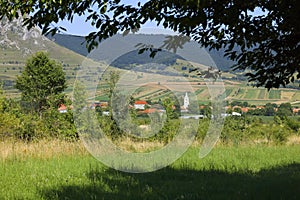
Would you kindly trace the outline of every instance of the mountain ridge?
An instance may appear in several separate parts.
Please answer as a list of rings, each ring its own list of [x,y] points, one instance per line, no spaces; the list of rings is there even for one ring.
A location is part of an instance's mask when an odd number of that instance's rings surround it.
[[[87,56],[95,60],[104,59],[108,60],[109,63],[111,63],[120,56],[124,56],[120,52],[119,55],[114,58],[106,59],[111,56],[107,52],[115,52],[113,51],[123,52],[119,50],[123,48],[122,44],[128,45],[129,43],[133,43],[137,44],[139,43],[150,44],[157,48],[161,46],[166,39],[166,35],[158,34],[157,35],[151,34],[130,34],[124,37],[120,34],[117,35],[107,40],[100,43],[100,45],[103,45],[104,51],[98,48],[90,53],[87,50],[84,36],[80,36],[64,34],[56,34],[53,36],[46,36],[51,40],[62,46],[63,46],[84,56]],[[179,55],[185,59],[193,62],[197,61],[204,65],[210,66],[214,65],[219,69],[223,71],[231,71],[231,68],[235,63],[224,56],[226,50],[222,49],[218,51],[214,50],[209,51],[209,48],[201,48],[199,44],[193,41],[190,41],[184,45],[184,50],[178,49],[183,55]],[[196,48],[200,48],[196,53],[194,52]],[[105,43],[109,43],[109,45],[105,45]]]

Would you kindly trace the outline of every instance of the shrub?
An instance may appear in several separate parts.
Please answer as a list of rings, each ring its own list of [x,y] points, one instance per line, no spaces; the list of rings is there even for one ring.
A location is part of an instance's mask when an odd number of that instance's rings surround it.
[[[279,126],[272,126],[271,131],[272,135],[271,133],[271,138],[274,143],[278,145],[279,144],[284,144],[287,140],[288,134],[289,136],[289,132],[286,128]]]
[[[300,123],[299,119],[297,120],[289,118],[287,118],[285,122],[286,124],[289,128],[297,133],[298,133],[298,132],[300,128]]]

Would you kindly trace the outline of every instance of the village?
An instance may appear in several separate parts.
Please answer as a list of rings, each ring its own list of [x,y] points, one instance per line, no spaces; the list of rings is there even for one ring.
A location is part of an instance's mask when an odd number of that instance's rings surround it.
[[[284,112],[287,116],[296,115],[300,114],[300,107],[292,107],[291,103],[274,104],[268,103],[265,105],[249,105],[247,102],[233,101],[231,102],[226,102],[225,110],[226,112],[221,114],[223,117],[234,116],[240,117],[244,114],[252,115],[265,116],[272,116],[280,112],[281,109],[284,108]],[[212,109],[213,109],[211,105],[199,105],[199,113],[191,112],[189,109],[190,103],[190,99],[188,93],[186,92],[183,98],[183,103],[180,107],[180,118],[186,119],[191,118],[200,119],[208,117],[208,114],[211,114]],[[151,104],[151,101],[137,99],[133,103],[128,105],[128,108],[137,111],[137,115],[145,115],[155,113],[162,114],[167,112],[163,105],[156,102]],[[88,107],[93,110],[97,109],[101,109],[103,115],[109,115],[109,101],[95,101],[90,103]],[[72,105],[68,107],[62,103],[57,110],[61,113],[65,113],[69,110],[73,109]],[[174,111],[177,107],[173,104],[172,108]]]

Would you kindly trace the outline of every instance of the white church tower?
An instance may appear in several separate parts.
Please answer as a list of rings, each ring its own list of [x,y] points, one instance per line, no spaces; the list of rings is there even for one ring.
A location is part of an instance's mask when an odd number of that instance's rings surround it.
[[[188,108],[189,104],[189,98],[187,92],[186,93],[184,99],[184,103],[183,108],[186,109]]]

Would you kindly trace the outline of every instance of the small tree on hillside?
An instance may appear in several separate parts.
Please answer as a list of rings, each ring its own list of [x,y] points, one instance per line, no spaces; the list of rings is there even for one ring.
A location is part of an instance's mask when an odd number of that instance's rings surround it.
[[[46,53],[42,52],[38,52],[26,61],[26,65],[21,75],[17,77],[16,84],[16,88],[22,92],[22,101],[29,105],[35,111],[40,112],[44,109],[48,108],[52,105],[57,106],[63,98],[62,92],[66,89],[66,80],[64,71],[61,64],[55,61],[50,59]]]

